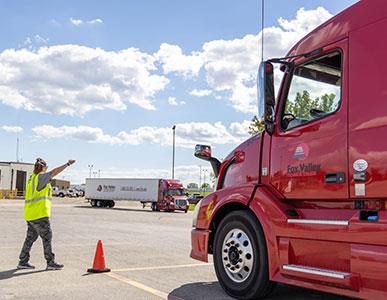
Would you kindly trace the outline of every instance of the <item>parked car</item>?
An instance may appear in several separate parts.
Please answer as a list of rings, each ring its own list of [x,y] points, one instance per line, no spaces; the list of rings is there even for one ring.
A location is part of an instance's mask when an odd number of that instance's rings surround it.
[[[68,196],[68,191],[64,189],[60,189],[57,187],[53,187],[52,190],[52,194],[53,196],[62,197]]]
[[[203,196],[199,194],[191,194],[193,195],[189,195],[187,199],[189,202],[189,204],[193,204],[195,205],[205,196]]]
[[[67,192],[67,196],[72,197],[79,197],[80,195],[80,193],[75,189],[68,189]]]

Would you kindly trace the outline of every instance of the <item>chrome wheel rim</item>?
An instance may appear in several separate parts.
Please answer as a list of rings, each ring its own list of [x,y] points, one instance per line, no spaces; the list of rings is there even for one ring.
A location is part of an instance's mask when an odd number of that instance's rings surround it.
[[[252,243],[249,237],[243,230],[239,229],[233,229],[227,233],[224,239],[222,249],[222,258],[223,266],[225,270],[227,275],[235,282],[240,283],[245,281],[250,275],[252,271],[254,258]]]

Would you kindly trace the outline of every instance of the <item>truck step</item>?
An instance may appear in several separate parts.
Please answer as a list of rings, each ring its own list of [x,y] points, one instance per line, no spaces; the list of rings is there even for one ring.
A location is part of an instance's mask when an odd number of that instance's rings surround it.
[[[325,269],[310,267],[298,265],[288,264],[290,265],[283,265],[283,269],[286,270],[303,273],[317,275],[322,276],[339,279],[344,279],[352,274],[349,273]]]
[[[303,281],[313,281],[321,285],[325,285],[334,286],[341,288],[354,290],[355,291],[359,291],[359,286],[360,279],[358,274],[351,273],[333,270],[313,267],[306,266],[293,264],[286,264],[282,266],[281,274],[285,276],[290,276],[296,279]]]
[[[287,220],[288,224],[301,224],[320,225],[326,225],[343,226],[347,226],[349,225],[349,221],[347,220],[325,220],[307,219],[289,219]]]

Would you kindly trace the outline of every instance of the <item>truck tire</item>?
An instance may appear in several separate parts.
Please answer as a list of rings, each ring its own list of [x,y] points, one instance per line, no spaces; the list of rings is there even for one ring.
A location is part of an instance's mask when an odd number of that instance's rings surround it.
[[[152,211],[157,211],[157,204],[156,203],[152,203],[151,206]]]
[[[109,208],[113,208],[115,206],[115,202],[111,200],[111,201],[108,202],[108,206]]]
[[[96,207],[96,200],[91,200],[90,203],[92,207]]]
[[[104,205],[103,201],[99,200],[97,200],[96,205],[98,208],[102,208]]]
[[[60,197],[64,197],[65,196],[64,193],[62,193],[62,192],[57,195]]]
[[[214,245],[214,265],[216,274],[220,284],[227,293],[234,298],[246,300],[260,299],[268,295],[275,287],[275,283],[269,280],[268,258],[265,238],[261,227],[252,213],[248,211],[234,211],[227,215],[220,224],[215,234]]]

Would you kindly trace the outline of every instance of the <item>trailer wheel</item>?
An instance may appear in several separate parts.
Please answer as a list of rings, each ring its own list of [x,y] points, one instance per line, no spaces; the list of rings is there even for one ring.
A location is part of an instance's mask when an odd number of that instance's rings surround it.
[[[96,200],[91,200],[90,203],[92,207],[96,207]]]
[[[157,211],[157,204],[156,203],[152,203],[151,206],[152,211]]]
[[[236,211],[227,215],[220,224],[218,229],[215,234],[214,247],[214,265],[217,277],[224,290],[231,296],[238,299],[250,300],[262,298],[268,295],[275,287],[275,283],[269,280],[268,261],[266,242],[262,229],[253,215],[247,211]]]
[[[98,208],[104,207],[103,206],[103,201],[99,200],[97,200],[96,205]]]
[[[110,202],[109,200],[108,206],[109,208],[113,208],[115,206],[115,202],[111,200]]]

